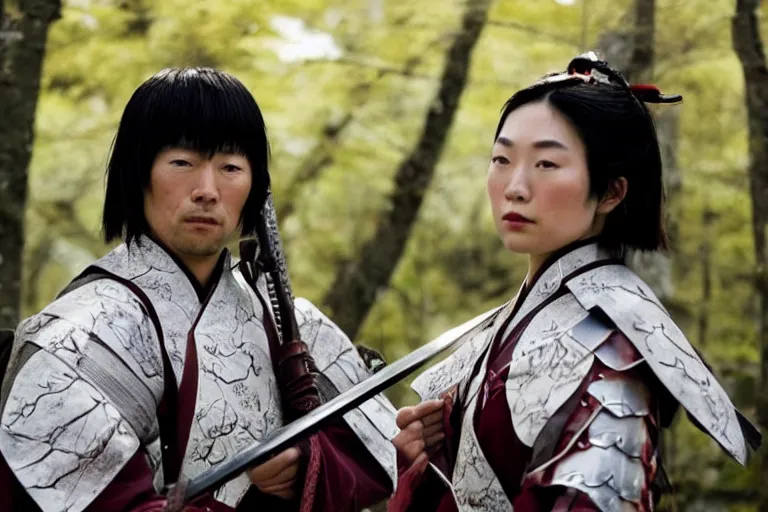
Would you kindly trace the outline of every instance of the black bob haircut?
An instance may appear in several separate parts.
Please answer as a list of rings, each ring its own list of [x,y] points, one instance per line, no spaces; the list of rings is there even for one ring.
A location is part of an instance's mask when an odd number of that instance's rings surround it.
[[[127,103],[115,137],[107,169],[106,190],[102,221],[103,234],[107,243],[122,237],[128,244],[150,230],[144,215],[144,192],[149,185],[152,165],[158,154],[166,148],[177,147],[198,151],[210,156],[217,152],[237,153],[246,157],[252,169],[252,186],[241,215],[240,223],[241,235],[248,236],[255,232],[270,183],[268,168],[270,150],[263,116],[253,96],[241,82],[229,74],[209,68],[164,69],[140,85]]]
[[[547,75],[533,85],[516,93],[504,105],[494,140],[498,137],[508,114],[528,103],[544,102],[564,116],[576,130],[585,146],[590,185],[590,197],[602,199],[614,180],[624,177],[628,183],[626,198],[607,216],[604,228],[597,241],[600,245],[615,255],[622,256],[629,250],[653,251],[667,249],[668,241],[665,226],[665,200],[660,149],[653,118],[645,103],[675,103],[681,100],[681,96],[664,96],[655,86],[631,86],[622,75],[592,53],[572,59],[566,73]]]

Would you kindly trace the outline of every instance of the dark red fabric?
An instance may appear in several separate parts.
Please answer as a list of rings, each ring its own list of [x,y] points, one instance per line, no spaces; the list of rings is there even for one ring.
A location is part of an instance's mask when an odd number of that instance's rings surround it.
[[[504,369],[500,374],[488,374],[488,394],[485,407],[475,416],[475,432],[484,454],[494,472],[498,477],[502,487],[508,497],[516,496],[520,492],[522,476],[532,455],[532,449],[521,442],[516,436],[513,428],[506,395],[505,383],[508,373],[508,369]]]
[[[155,492],[153,485],[153,474],[145,454],[141,452],[137,452],[106,488],[84,511],[89,512],[159,512],[164,509],[166,502],[165,498]],[[184,508],[184,512],[233,512],[231,508],[217,502],[208,496],[203,498]]]
[[[305,465],[310,465],[302,470],[303,478],[302,487],[298,490],[303,495],[300,503],[298,499],[290,502],[265,495],[254,488],[238,508],[238,512],[265,510],[276,512],[323,512],[328,511],[355,512],[384,500],[392,493],[392,484],[387,473],[378,463],[353,431],[343,421],[326,427],[312,437],[311,442],[303,443],[301,448]]]
[[[306,469],[303,478],[304,482],[303,489],[299,490],[301,494],[299,512],[311,512],[317,497],[317,487],[322,461],[322,448],[319,440],[319,436],[315,435],[309,438],[305,452],[309,453],[304,457]]]
[[[22,510],[30,512],[41,511],[17,479],[4,458],[0,455],[0,496],[2,496],[2,500],[0,500],[0,512],[13,512],[18,510]]]
[[[311,510],[315,512],[332,511],[358,511],[384,500],[392,493],[392,482],[387,474],[353,431],[345,424],[340,423],[328,426],[314,436],[322,456],[320,462],[317,478],[316,492]]]
[[[426,470],[429,462],[429,458],[424,458],[423,461],[411,463],[408,461],[398,451],[398,470],[399,474],[398,487],[396,491],[389,501],[388,506],[388,511],[405,511],[409,509],[413,503],[416,492],[422,485],[427,477]]]

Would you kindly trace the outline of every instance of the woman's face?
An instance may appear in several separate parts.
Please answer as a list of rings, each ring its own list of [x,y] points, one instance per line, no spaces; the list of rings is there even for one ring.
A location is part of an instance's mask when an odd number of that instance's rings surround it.
[[[607,205],[590,196],[590,183],[585,146],[576,130],[564,116],[544,102],[533,102],[520,107],[508,115],[493,147],[487,179],[487,187],[495,224],[505,246],[512,251],[526,254],[540,262],[551,253],[575,241],[599,234],[604,224],[604,217],[617,203]]]

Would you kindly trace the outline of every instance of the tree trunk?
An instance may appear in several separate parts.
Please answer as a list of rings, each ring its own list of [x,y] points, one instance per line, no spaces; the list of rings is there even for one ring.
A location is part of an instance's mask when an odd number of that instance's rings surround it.
[[[682,190],[682,175],[677,162],[677,151],[679,116],[679,110],[674,107],[665,107],[655,118],[658,137],[661,149],[664,185],[666,197],[666,225],[670,243],[669,249],[666,253],[658,252],[648,253],[633,251],[628,257],[628,264],[637,274],[643,278],[662,301],[668,303],[673,299],[674,289],[672,263],[679,239],[679,219],[681,214],[679,200]]]
[[[655,29],[655,0],[636,0],[635,7],[635,19],[634,42],[629,67],[627,71],[631,82],[642,82],[647,81],[652,78],[655,55],[654,47]]]
[[[752,208],[752,222],[756,263],[755,284],[760,303],[758,324],[759,328],[758,338],[760,349],[760,388],[756,393],[758,421],[764,433],[768,432],[768,268],[768,255],[766,251],[766,229],[768,225],[768,69],[759,30],[757,11],[759,7],[759,0],[737,0],[735,14],[732,21],[732,38],[733,46],[743,68],[748,124],[750,162],[749,167],[749,177]],[[768,450],[763,444],[759,482],[768,482]],[[762,484],[759,488],[759,511],[768,512],[768,486]]]
[[[337,146],[340,135],[353,119],[353,115],[350,111],[341,120],[336,122],[330,121],[324,125],[320,142],[308,152],[307,156],[300,165],[298,170],[282,192],[283,200],[276,205],[276,216],[279,221],[283,222],[294,213],[302,187],[317,179],[323,170],[334,162],[333,149]]]
[[[19,0],[18,12],[5,12],[5,1],[0,4],[0,97],[3,113],[0,117],[0,328],[14,327],[20,319],[22,270],[22,255],[24,239],[24,213],[27,194],[27,171],[33,145],[34,124],[41,73],[49,25],[60,16],[61,0]]]
[[[633,13],[634,27],[631,32],[608,32],[601,38],[598,47],[612,66],[620,70],[632,84],[652,81],[655,56],[654,46],[655,26],[655,0],[636,0]],[[677,109],[671,108],[661,112],[655,119],[661,148],[667,204],[667,225],[672,246],[670,252],[674,253],[675,238],[678,232],[678,221],[677,200],[681,187],[681,177],[676,158],[677,148],[677,132],[679,113]],[[663,302],[667,302],[672,298],[674,291],[672,275],[672,260],[669,254],[633,252],[628,255],[628,265],[646,281]]]
[[[709,331],[709,320],[712,310],[712,236],[713,226],[716,216],[709,203],[709,199],[707,199],[702,216],[703,238],[700,244],[699,249],[702,271],[702,296],[699,309],[698,336],[698,348],[704,350],[708,343]]]
[[[651,288],[661,300],[669,306],[674,293],[672,273],[672,259],[679,234],[680,203],[679,199],[682,189],[682,177],[677,160],[677,149],[679,118],[679,108],[664,108],[655,117],[662,161],[664,185],[667,203],[667,216],[666,221],[670,242],[670,251],[666,254],[658,252],[648,253],[633,251],[627,256],[627,263]],[[619,69],[632,84],[652,81],[655,58],[655,0],[636,0],[632,17],[634,26],[632,32],[610,32],[603,35],[598,46],[612,66]],[[674,432],[666,431],[664,435],[664,458],[668,468],[675,472],[677,441]]]
[[[447,139],[461,97],[467,83],[473,50],[485,25],[491,0],[474,0],[466,3],[466,10],[462,18],[462,26],[455,37],[447,53],[437,95],[429,107],[422,132],[416,146],[399,165],[394,180],[394,188],[389,209],[380,213],[373,237],[363,244],[356,256],[339,268],[332,285],[324,299],[324,304],[333,319],[353,340],[375,302],[377,293],[388,285],[392,274],[402,255]]]

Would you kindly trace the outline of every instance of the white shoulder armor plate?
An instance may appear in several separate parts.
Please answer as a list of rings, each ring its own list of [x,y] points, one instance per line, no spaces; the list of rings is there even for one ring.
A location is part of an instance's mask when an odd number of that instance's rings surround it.
[[[84,509],[106,487],[139,447],[157,437],[157,425],[154,412],[162,394],[162,367],[158,340],[141,304],[127,288],[109,279],[89,283],[57,300],[40,313],[24,321],[17,329],[14,352],[29,357],[21,357],[16,368],[6,375],[9,392],[0,423],[0,451],[15,475],[44,512],[63,510],[77,512]]]
[[[567,283],[568,288],[585,309],[600,308],[633,344],[662,383],[685,409],[689,412],[726,451],[742,464],[746,463],[748,454],[746,442],[733,405],[725,392],[648,286],[627,267],[620,265],[609,265],[592,270],[576,277]]]

